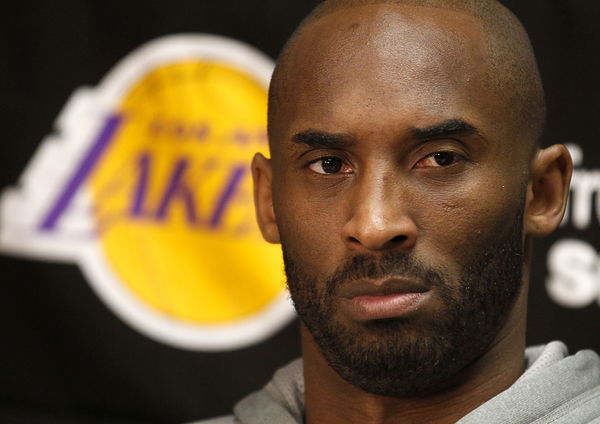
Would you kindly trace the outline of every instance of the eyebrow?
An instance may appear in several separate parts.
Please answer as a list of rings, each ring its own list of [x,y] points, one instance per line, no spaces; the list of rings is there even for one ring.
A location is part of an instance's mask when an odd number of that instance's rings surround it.
[[[478,129],[474,126],[463,120],[458,118],[449,119],[437,124],[423,128],[411,128],[410,132],[413,137],[419,140],[428,140],[434,138],[461,135],[465,136],[475,134],[479,135]]]
[[[414,139],[425,141],[435,138],[461,135],[463,136],[474,135],[480,135],[478,129],[473,125],[460,118],[452,118],[424,128],[410,128],[409,132]],[[309,129],[295,134],[291,140],[296,144],[302,144],[317,149],[340,149],[345,148],[353,144],[355,140],[352,136],[344,133],[329,133],[312,129]]]
[[[293,143],[303,144],[316,149],[338,149],[347,147],[354,143],[354,139],[350,135],[342,133],[328,133],[311,129],[295,134],[292,138]]]

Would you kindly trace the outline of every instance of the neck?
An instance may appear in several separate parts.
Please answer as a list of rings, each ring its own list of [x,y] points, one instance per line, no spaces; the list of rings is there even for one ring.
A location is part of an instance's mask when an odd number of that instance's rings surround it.
[[[343,423],[347,424],[360,423],[376,424],[425,422],[434,424],[453,423],[496,395],[510,387],[524,371],[525,327],[525,316],[515,311],[523,311],[527,296],[522,294],[504,326],[489,349],[478,359],[465,368],[448,383],[445,388],[430,395],[406,398],[392,398],[367,393],[345,381],[328,365],[309,332],[302,325],[302,336],[305,380],[305,398],[306,424],[325,423],[332,424]]]

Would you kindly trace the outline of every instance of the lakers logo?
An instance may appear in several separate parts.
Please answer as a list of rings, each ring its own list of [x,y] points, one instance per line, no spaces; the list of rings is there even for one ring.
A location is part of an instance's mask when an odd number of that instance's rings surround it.
[[[95,90],[77,90],[58,120],[58,134],[45,140],[23,176],[20,188],[5,190],[1,202],[0,248],[6,252],[78,262],[99,296],[125,321],[148,336],[179,347],[206,350],[231,349],[258,342],[288,322],[293,315],[285,290],[279,249],[262,241],[255,223],[249,162],[255,151],[267,152],[266,123],[266,96],[272,61],[240,42],[213,36],[174,36],[152,42],[125,58]]]

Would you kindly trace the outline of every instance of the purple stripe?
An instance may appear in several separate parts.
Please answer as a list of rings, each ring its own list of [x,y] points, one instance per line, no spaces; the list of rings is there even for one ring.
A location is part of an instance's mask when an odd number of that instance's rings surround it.
[[[122,116],[118,115],[113,115],[106,120],[106,123],[98,137],[84,158],[79,167],[59,197],[58,200],[50,210],[45,218],[42,222],[39,228],[40,231],[50,231],[54,229],[60,217],[64,212],[80,187],[92,171],[101,156],[106,149],[112,139],[114,134],[122,122]]]

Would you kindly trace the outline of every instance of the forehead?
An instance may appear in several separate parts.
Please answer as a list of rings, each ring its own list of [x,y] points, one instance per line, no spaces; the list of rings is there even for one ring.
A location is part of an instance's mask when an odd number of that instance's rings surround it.
[[[494,115],[493,94],[486,94],[485,35],[481,24],[476,18],[465,13],[450,10],[416,6],[383,5],[379,4],[341,9],[327,15],[307,25],[299,35],[289,53],[283,85],[285,93],[280,122],[286,127],[290,125],[324,125],[335,126],[338,121],[347,124],[354,120],[359,123],[392,115],[397,120],[402,117],[423,122],[410,122],[409,125],[427,125],[432,119],[464,117],[469,114],[479,114],[474,119],[484,119],[482,112],[487,110]]]

